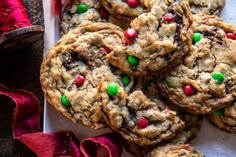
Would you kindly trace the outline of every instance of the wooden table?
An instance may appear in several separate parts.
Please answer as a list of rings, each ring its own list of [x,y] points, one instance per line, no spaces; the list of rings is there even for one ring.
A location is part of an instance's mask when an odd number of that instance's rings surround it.
[[[19,89],[25,89],[34,93],[39,99],[41,103],[42,112],[43,114],[43,95],[40,84],[39,79],[39,72],[42,59],[43,55],[43,32],[42,32],[39,39],[35,42],[31,44],[17,48],[18,49],[10,52],[0,52],[0,82],[10,88]],[[32,152],[28,148],[18,141],[13,139],[12,134],[13,108],[14,110],[15,105],[8,97],[0,96],[0,150],[0,157],[32,157],[37,156]],[[44,26],[43,15],[42,0],[23,0],[25,6],[27,10],[29,16],[33,25],[37,25]],[[41,116],[41,126],[43,121]]]

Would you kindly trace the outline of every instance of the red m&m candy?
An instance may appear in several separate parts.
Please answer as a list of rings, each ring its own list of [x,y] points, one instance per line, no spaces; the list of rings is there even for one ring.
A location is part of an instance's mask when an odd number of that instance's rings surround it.
[[[149,124],[148,120],[144,117],[143,116],[140,120],[139,118],[138,125],[137,123],[138,128],[142,129],[146,128]]]
[[[75,83],[77,87],[82,86],[85,80],[84,76],[82,75],[78,75],[75,81]]]
[[[137,35],[137,31],[135,29],[131,28],[127,29],[124,33],[124,36],[129,39],[135,39]]]
[[[99,13],[101,17],[101,18],[106,19],[108,18],[109,14],[104,8],[101,8],[99,12]]]
[[[175,19],[173,15],[171,14],[165,14],[164,16],[164,20],[167,22],[173,22]]]
[[[226,37],[233,40],[236,40],[236,35],[232,33],[228,33],[227,32]]]
[[[135,39],[137,35],[138,34],[136,30],[132,28],[127,29],[124,33],[125,39],[125,44],[127,45],[132,44]]]
[[[184,86],[184,92],[187,96],[191,96],[195,94],[196,94],[196,90],[193,86],[189,85],[185,85],[187,86]]]
[[[102,46],[103,50],[107,53],[110,53],[111,50],[107,47],[106,46]]]
[[[139,1],[137,0],[127,0],[128,5],[131,7],[137,7],[139,5]]]

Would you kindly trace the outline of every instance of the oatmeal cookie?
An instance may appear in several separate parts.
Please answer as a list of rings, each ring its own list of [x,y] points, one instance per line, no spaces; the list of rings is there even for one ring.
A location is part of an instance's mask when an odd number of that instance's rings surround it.
[[[168,101],[164,98],[160,96],[159,90],[156,83],[155,82],[155,77],[142,77],[138,79],[138,83],[135,90],[140,89],[144,94],[156,99],[160,101],[159,102],[155,104],[158,105],[161,110],[168,109],[176,112],[177,114],[184,123],[185,124],[184,128],[177,133],[174,137],[168,140],[162,142],[155,145],[141,146],[137,144],[124,140],[122,142],[126,150],[131,153],[138,157],[143,157],[155,147],[156,147],[161,144],[165,143],[166,144],[182,144],[186,143],[190,141],[197,136],[201,128],[202,123],[203,119],[203,116],[190,114],[181,110],[172,103]]]
[[[63,35],[75,28],[80,24],[83,22],[89,21],[94,22],[102,22],[104,21],[101,17],[98,10],[101,8],[99,1],[95,0],[83,0],[77,1],[79,0],[76,0],[72,1],[71,5],[68,6],[63,13],[60,22],[60,29],[61,35]]]
[[[138,157],[145,157],[143,156],[148,155],[146,154],[152,151],[150,150],[153,150],[156,146],[157,145],[153,145],[141,146],[137,144],[129,142],[125,140],[121,137],[120,139],[121,139],[122,144],[126,151],[133,155],[133,156]]]
[[[159,101],[155,99],[149,98],[142,93],[142,92],[138,90],[130,93],[128,96],[123,96],[127,93],[121,93],[121,92],[114,97],[113,100],[108,98],[108,102],[104,102],[102,109],[103,114],[107,123],[112,130],[122,135],[123,138],[129,142],[135,143],[141,146],[150,145],[156,144],[162,141],[167,140],[175,136],[177,132],[181,130],[184,126],[184,124],[176,114],[176,112],[166,109],[162,110],[156,105]],[[101,92],[108,88],[105,85],[105,89],[101,89]]]
[[[236,134],[236,104],[234,101],[233,105],[230,106],[216,111],[208,115],[208,120],[213,124],[219,128],[228,132]]]
[[[185,127],[177,134],[175,138],[166,143],[182,144],[186,143],[190,141],[197,136],[201,128],[203,120],[203,116],[197,115],[193,115],[183,111],[177,110],[178,114],[180,117],[180,119],[184,121],[185,125]]]
[[[126,19],[121,20],[117,18],[117,17],[113,15],[109,15],[107,18],[108,22],[109,22],[118,26],[124,30],[128,29],[130,26],[130,22],[132,21],[128,20],[124,20]]]
[[[124,33],[125,37],[125,45],[118,48],[113,51],[107,56],[109,61],[115,66],[130,74],[135,75],[149,75],[154,74],[167,69],[174,66],[180,62],[184,55],[188,53],[191,43],[191,32],[189,28],[192,22],[191,12],[187,1],[183,0],[179,3],[174,3],[174,1],[168,0],[164,0],[157,6],[155,10],[148,13],[144,13],[134,19],[131,23],[131,28],[127,29]]]
[[[100,5],[100,1],[94,0],[83,0],[79,1],[73,1],[64,11],[60,21],[60,29],[61,35],[65,34],[69,31],[75,28],[82,23],[90,21],[91,22],[107,22],[112,23],[120,27],[125,30],[126,29],[130,26],[130,21],[128,20],[122,20],[122,21],[113,15],[110,14],[105,8]]]
[[[102,110],[106,121],[112,130],[116,132],[122,136],[128,143],[130,142],[139,146],[148,146],[156,144],[169,139],[175,136],[179,131],[183,129],[184,124],[176,114],[176,112],[168,109],[162,101],[158,98],[156,89],[154,89],[156,85],[154,81],[150,82],[151,80],[145,78],[145,79],[134,78],[134,82],[129,92],[123,93],[121,91],[116,95],[111,98],[107,96],[107,101],[103,105]],[[105,84],[101,89],[102,96],[108,95],[106,91],[108,85]],[[102,99],[105,100],[105,98]]]
[[[217,15],[218,14],[220,13],[225,4],[225,0],[189,0],[190,8],[191,8],[191,12],[195,14],[198,13],[213,14]],[[152,11],[156,9],[162,0],[143,0],[144,5],[148,8],[147,9]],[[174,0],[176,1],[178,0]]]
[[[185,124],[185,126],[177,135],[170,139],[166,141],[163,141],[161,144],[165,143],[166,144],[184,144],[190,141],[197,136],[201,128],[203,117],[201,116],[193,115],[183,112],[185,113],[180,113],[180,111],[178,111],[178,115],[180,116],[181,120],[183,120]],[[156,147],[160,146],[161,145],[159,143],[155,145],[141,146],[137,144],[130,142],[127,141],[123,139],[122,142],[126,150],[137,157],[142,157],[146,155],[149,152]]]
[[[199,151],[191,145],[189,144],[178,144],[174,145],[166,145],[161,147],[157,147],[157,148],[153,150],[147,155],[144,157],[180,157],[178,156],[185,157],[204,157],[204,155]]]
[[[196,137],[199,132],[200,131],[203,119],[203,116],[199,115],[194,115],[186,112],[182,110],[177,106],[171,102],[169,101],[164,97],[162,97],[159,89],[156,83],[156,76],[150,77],[146,77],[140,77],[138,80],[138,84],[136,88],[140,89],[144,94],[154,99],[154,98],[160,101],[156,104],[162,110],[166,109],[171,110],[176,112],[178,117],[180,117],[180,118],[185,124],[184,128],[172,139],[167,141],[169,143],[183,144],[188,142],[195,137]]]
[[[191,7],[191,11],[194,13],[201,13],[210,14],[214,14],[216,15],[220,13],[225,4],[225,0],[189,0],[190,5]]]
[[[142,2],[144,1],[142,0],[107,0],[101,0],[103,7],[111,14],[115,16],[120,19],[131,20],[143,13],[147,12],[147,8],[145,6]]]
[[[123,40],[123,31],[118,27],[114,25],[106,23],[83,23],[83,24],[62,37],[48,52],[42,63],[41,70],[40,79],[47,101],[66,117],[73,121],[95,129],[100,129],[106,126],[103,116],[99,109],[102,104],[102,99],[99,95],[99,85],[103,82],[114,82],[118,83],[121,88],[123,83],[120,80],[120,74],[115,75],[112,71],[116,71],[115,68],[110,67],[105,55],[107,53],[118,45],[122,44]]]
[[[163,81],[158,81],[159,86],[161,89],[163,94],[171,101],[185,110],[195,114],[207,114],[224,107],[235,101],[236,89],[236,76],[235,65],[236,59],[235,55],[236,51],[236,27],[226,23],[216,16],[204,14],[197,14],[193,16],[195,18],[191,28],[194,32],[192,50],[184,59],[181,64],[167,73],[167,75],[163,75]]]

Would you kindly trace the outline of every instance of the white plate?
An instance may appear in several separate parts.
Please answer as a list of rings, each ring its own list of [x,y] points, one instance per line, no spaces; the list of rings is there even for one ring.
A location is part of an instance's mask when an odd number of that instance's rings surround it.
[[[190,142],[206,155],[206,157],[236,157],[236,134],[230,134],[220,130],[212,125],[205,119],[200,132],[197,138]],[[52,132],[62,130],[69,130],[73,131],[78,138],[80,140],[84,138],[95,136],[110,131],[107,129],[96,131],[82,126],[74,123],[61,116],[54,108],[45,102],[44,117],[44,132]],[[58,22],[59,20],[52,15],[51,5],[50,0],[43,0],[44,11],[45,29],[45,52],[58,40],[59,36],[59,31]],[[226,0],[226,5],[221,13],[221,17],[227,22],[236,25],[236,0]],[[131,155],[125,152],[121,157],[131,157]]]

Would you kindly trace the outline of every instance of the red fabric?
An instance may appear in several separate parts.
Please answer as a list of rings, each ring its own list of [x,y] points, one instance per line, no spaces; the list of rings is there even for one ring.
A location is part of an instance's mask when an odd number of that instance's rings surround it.
[[[22,136],[18,137],[18,139],[33,151],[37,154],[38,157],[60,157],[64,156],[73,157],[80,157],[82,156],[79,149],[77,140],[76,139],[72,132],[68,131],[61,131],[63,132],[47,133],[42,133],[40,132],[32,134],[26,134]]]
[[[61,0],[51,0],[52,4],[52,13],[55,15],[61,16],[62,5]]]
[[[109,157],[120,157],[122,153],[122,147],[118,139],[114,134],[110,133],[106,134],[104,134],[102,135],[89,138],[82,140],[80,144],[80,149],[82,153],[83,153],[85,157],[90,157],[99,156],[97,153],[95,156],[96,151],[94,150],[99,149],[98,146],[102,146],[108,153]],[[99,152],[102,154],[106,154],[107,153]]]
[[[71,0],[51,0],[52,6],[52,11],[54,15],[61,16],[63,12],[68,5],[71,5],[69,4],[73,1]]]
[[[23,5],[22,0],[2,0],[0,6],[0,35],[8,33],[8,32],[16,29],[21,28],[32,25],[28,16],[26,10]]]
[[[16,138],[24,134],[34,133],[40,131],[40,104],[38,99],[31,93],[27,91],[23,90],[15,90],[9,89],[3,85],[0,84],[0,94],[3,95],[10,97],[15,103],[16,105],[15,111],[13,119],[13,136]]]
[[[120,144],[118,139],[112,134],[106,134],[90,138],[85,139],[81,142],[81,146],[72,132],[68,131],[64,131],[51,133],[42,133],[40,127],[40,103],[38,99],[31,93],[27,91],[23,90],[15,90],[9,89],[3,85],[0,84],[0,95],[4,95],[9,97],[16,103],[16,107],[13,119],[13,134],[14,138],[18,139],[33,151],[39,157],[81,157],[83,156],[80,151],[80,147],[83,151],[85,157],[92,157],[88,155],[90,151],[91,152],[101,154],[103,153],[104,149],[108,152],[110,157],[120,157],[122,153],[122,148]],[[99,149],[95,145],[99,145],[104,148],[103,150],[98,151]]]
[[[40,103],[38,99],[31,93],[27,91],[23,90],[15,90],[9,89],[3,85],[0,84],[0,95],[4,95],[9,97],[15,102],[16,106],[14,115],[13,120],[13,134],[14,138],[18,139],[27,146],[39,156],[37,157],[51,157],[62,156],[81,157],[77,140],[75,138],[72,132],[67,131],[48,134],[40,132],[41,131],[40,126]]]

